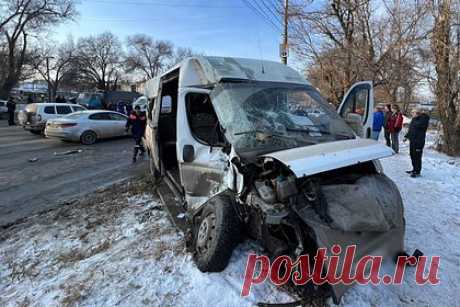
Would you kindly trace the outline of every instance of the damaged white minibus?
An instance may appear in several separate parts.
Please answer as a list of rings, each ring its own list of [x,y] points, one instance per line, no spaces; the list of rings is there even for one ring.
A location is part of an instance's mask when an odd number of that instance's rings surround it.
[[[258,240],[270,256],[288,255],[294,259],[303,254],[314,255],[319,246],[329,249],[336,244],[344,249],[350,245],[357,245],[356,259],[366,255],[380,255],[390,259],[404,250],[405,225],[402,199],[396,186],[384,173],[378,159],[391,156],[394,152],[384,145],[369,139],[373,112],[373,90],[371,82],[359,82],[352,86],[345,96],[338,110],[333,109],[314,87],[293,69],[275,62],[247,59],[220,57],[190,57],[157,78],[147,82],[145,92],[148,102],[147,114],[148,123],[144,141],[150,155],[150,170],[156,181],[161,181],[174,196],[175,201],[167,203],[169,210],[176,213],[185,208],[186,222],[184,227],[198,268],[203,271],[221,271],[226,267],[236,245],[245,237]],[[337,304],[348,286],[325,284],[319,287],[308,285],[299,288],[299,293],[306,296],[313,291],[332,297]]]

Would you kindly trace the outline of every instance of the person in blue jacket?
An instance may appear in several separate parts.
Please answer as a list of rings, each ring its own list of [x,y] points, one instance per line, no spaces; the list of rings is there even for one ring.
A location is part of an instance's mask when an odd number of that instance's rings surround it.
[[[142,142],[142,138],[144,135],[146,127],[146,117],[145,113],[141,111],[139,106],[136,106],[134,111],[130,114],[126,123],[126,132],[131,128],[131,132],[135,142],[133,159],[132,160],[134,164],[137,160],[137,156],[140,150],[141,158],[144,154],[145,150]]]
[[[377,141],[378,141],[381,130],[384,124],[384,114],[381,106],[377,106],[373,116],[373,122],[371,138]]]

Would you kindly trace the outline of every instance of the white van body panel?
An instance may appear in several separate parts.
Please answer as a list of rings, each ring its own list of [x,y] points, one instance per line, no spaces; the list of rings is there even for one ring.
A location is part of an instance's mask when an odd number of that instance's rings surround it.
[[[290,149],[264,155],[264,156],[273,158],[283,163],[291,169],[297,177],[307,176],[360,163],[374,160],[391,156],[394,154],[393,150],[387,146],[370,139],[358,138],[354,139],[324,143],[309,146]]]

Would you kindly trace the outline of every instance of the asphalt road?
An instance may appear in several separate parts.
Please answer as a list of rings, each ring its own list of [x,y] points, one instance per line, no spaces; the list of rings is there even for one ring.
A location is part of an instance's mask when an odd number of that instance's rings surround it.
[[[145,173],[149,164],[145,161],[140,161],[135,164],[131,163],[133,143],[133,139],[127,138],[101,141],[91,146],[86,146],[75,143],[68,143],[31,134],[18,126],[8,127],[6,120],[0,120],[0,226],[7,225],[17,220],[51,208],[59,204],[127,178]],[[82,152],[65,155],[61,153],[82,148]],[[39,159],[35,162],[30,162],[29,159]]]

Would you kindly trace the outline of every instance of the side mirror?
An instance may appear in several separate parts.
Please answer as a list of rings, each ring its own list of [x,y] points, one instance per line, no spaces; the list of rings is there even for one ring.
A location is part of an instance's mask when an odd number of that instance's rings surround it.
[[[361,137],[365,137],[364,134],[362,119],[362,117],[360,114],[354,113],[348,113],[345,118],[346,123],[354,130],[357,135]]]
[[[184,162],[185,162],[189,163],[194,161],[195,157],[194,147],[191,145],[184,145],[183,150],[183,158]]]
[[[354,113],[348,113],[345,119],[347,123],[355,125],[362,125],[362,116],[360,114]]]

